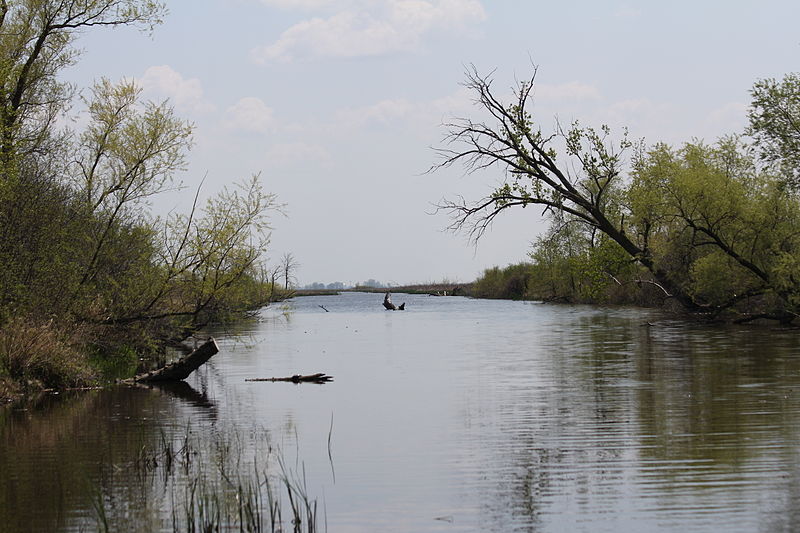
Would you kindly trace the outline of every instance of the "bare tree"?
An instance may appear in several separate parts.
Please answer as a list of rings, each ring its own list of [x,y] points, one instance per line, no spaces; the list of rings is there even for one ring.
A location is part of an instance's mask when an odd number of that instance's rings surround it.
[[[622,247],[631,258],[649,270],[665,292],[690,310],[698,307],[689,294],[656,265],[646,242],[640,243],[626,233],[624,225],[625,212],[614,198],[619,194],[624,153],[632,146],[625,135],[618,143],[611,142],[609,128],[604,126],[598,130],[582,127],[576,122],[565,129],[558,122],[553,133],[545,135],[534,121],[530,108],[532,104],[536,72],[527,80],[518,82],[513,89],[513,100],[509,103],[502,102],[493,91],[491,75],[481,76],[473,66],[467,72],[465,86],[475,94],[477,105],[488,114],[489,122],[460,118],[446,124],[445,147],[438,150],[443,160],[431,170],[463,163],[468,173],[498,167],[506,173],[505,183],[476,202],[444,200],[438,207],[452,215],[451,230],[467,232],[474,241],[478,241],[495,218],[506,209],[531,205],[543,206],[544,211],[568,215],[607,235]],[[557,154],[557,147],[564,155],[563,161]]]
[[[282,258],[280,268],[282,272],[284,281],[284,290],[288,292],[290,287],[296,282],[296,279],[293,272],[300,266],[299,262],[295,259],[292,253],[286,252]]]

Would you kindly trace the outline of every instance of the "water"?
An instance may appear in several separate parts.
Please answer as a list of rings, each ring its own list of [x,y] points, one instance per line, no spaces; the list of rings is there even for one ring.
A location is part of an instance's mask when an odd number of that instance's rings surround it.
[[[95,531],[103,512],[114,530],[169,531],[191,476],[162,477],[140,473],[142,450],[187,438],[210,443],[204,470],[210,477],[229,467],[249,473],[254,459],[273,449],[319,507],[319,527],[333,532],[580,531],[796,531],[800,525],[800,356],[798,332],[755,327],[733,328],[692,325],[651,310],[550,305],[394,294],[395,303],[407,302],[407,312],[384,312],[381,294],[344,294],[340,296],[298,298],[287,307],[268,308],[261,319],[231,332],[215,332],[223,350],[180,389],[120,388],[44,398],[0,412],[0,528],[4,531]],[[326,385],[250,382],[246,378],[279,377],[320,372],[332,375],[335,381]],[[232,457],[237,466],[219,466]]]

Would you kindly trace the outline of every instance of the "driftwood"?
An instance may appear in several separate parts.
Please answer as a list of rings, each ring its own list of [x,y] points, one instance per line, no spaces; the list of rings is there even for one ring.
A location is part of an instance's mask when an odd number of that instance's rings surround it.
[[[205,363],[214,355],[219,352],[219,348],[216,342],[213,338],[209,338],[206,342],[186,356],[174,362],[155,370],[140,374],[124,382],[142,383],[153,382],[157,382],[178,381],[183,380]]]
[[[404,310],[405,306],[405,302],[399,306],[394,305],[391,301],[391,297],[389,292],[387,292],[384,299],[383,306],[388,310]]]
[[[326,383],[333,380],[333,377],[322,373],[315,373],[317,374],[305,375],[301,375],[297,374],[290,377],[278,378],[249,378],[244,380],[248,382],[281,382],[304,383],[315,383],[319,384]]]

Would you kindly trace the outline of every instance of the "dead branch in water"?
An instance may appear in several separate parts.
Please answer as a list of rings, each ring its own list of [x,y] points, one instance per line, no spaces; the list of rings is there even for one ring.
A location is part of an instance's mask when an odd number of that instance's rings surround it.
[[[386,292],[384,301],[383,306],[388,310],[405,310],[405,302],[398,306],[394,305],[391,300],[390,292]]]
[[[274,377],[270,378],[248,378],[244,381],[251,382],[281,382],[304,383],[315,383],[319,384],[326,383],[333,380],[333,377],[322,373],[315,373],[317,374],[305,375],[301,375],[297,374],[289,377],[277,378]]]

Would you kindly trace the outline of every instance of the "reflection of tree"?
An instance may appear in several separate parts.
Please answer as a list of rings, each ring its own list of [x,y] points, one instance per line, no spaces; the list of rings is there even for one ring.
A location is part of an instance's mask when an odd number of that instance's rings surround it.
[[[642,360],[650,367],[643,376],[649,376],[652,386],[640,389],[637,399],[637,407],[644,433],[654,437],[658,445],[645,448],[653,458],[705,459],[724,464],[736,464],[750,458],[760,447],[752,445],[761,439],[770,444],[793,437],[781,433],[779,428],[788,428],[786,417],[795,415],[788,407],[795,403],[787,392],[800,383],[800,361],[791,356],[796,347],[783,343],[770,332],[754,330],[695,330],[682,333],[653,331],[646,345]]]
[[[157,446],[163,438],[170,439],[183,428],[164,427],[180,417],[176,411],[180,405],[166,398],[170,393],[140,388],[115,387],[107,390],[87,392],[73,395],[46,396],[0,411],[0,470],[4,481],[0,487],[0,523],[7,532],[55,531],[77,523],[90,530],[94,528],[92,501],[107,488],[105,505],[118,516],[128,516],[132,524],[139,523],[142,530],[159,529],[152,521],[159,519],[157,509],[163,506],[165,494],[153,494],[129,480],[134,474],[130,468],[144,448]],[[184,388],[180,393],[192,395],[194,404],[205,402]]]
[[[137,384],[137,386],[164,391],[170,395],[181,399],[194,406],[204,408],[208,408],[210,412],[215,415],[215,404],[211,401],[206,393],[197,391],[184,381],[178,381],[174,382],[166,381],[164,382],[155,382],[145,385],[141,384]]]
[[[625,396],[613,385],[632,370],[631,357],[627,350],[636,332],[632,319],[615,317],[604,313],[580,313],[573,322],[541,334],[536,340],[538,347],[529,354],[521,350],[509,355],[505,370],[493,377],[504,382],[498,386],[507,391],[496,407],[497,440],[484,442],[492,449],[479,452],[491,461],[484,468],[495,484],[482,503],[480,520],[484,529],[496,531],[539,531],[552,521],[547,517],[565,496],[578,506],[592,505],[592,498],[613,501],[623,498],[621,485],[625,447],[630,430],[630,416],[626,409]]]
[[[503,390],[489,414],[479,416],[493,422],[479,437],[479,457],[487,458],[487,479],[479,519],[484,530],[505,531],[571,530],[578,519],[608,523],[617,512],[627,513],[626,520],[678,525],[698,518],[692,509],[721,513],[735,525],[739,514],[757,524],[769,508],[772,530],[792,530],[800,519],[800,511],[792,510],[800,497],[800,469],[796,464],[800,405],[800,366],[796,355],[799,339],[765,330],[716,328],[665,321],[648,326],[646,316],[637,311],[589,310],[558,315],[567,321],[536,337],[537,348],[516,351],[496,364],[502,368],[486,378]]]
[[[797,395],[791,392],[800,388],[800,361],[795,356],[798,341],[790,336],[763,329],[693,328],[682,326],[678,328],[653,328],[641,344],[637,372],[640,379],[649,383],[638,391],[635,407],[641,429],[641,454],[653,467],[659,466],[663,489],[685,494],[689,487],[697,493],[711,493],[723,481],[731,482],[731,490],[747,493],[757,491],[763,493],[776,489],[775,502],[797,494],[798,472],[794,462],[797,449],[800,406]],[[787,472],[784,482],[776,472]],[[757,507],[758,498],[747,497]]]

